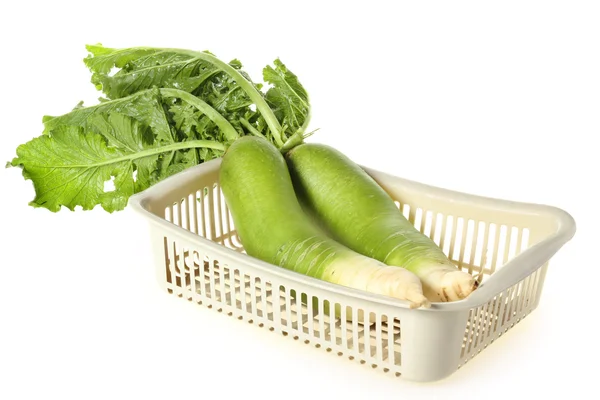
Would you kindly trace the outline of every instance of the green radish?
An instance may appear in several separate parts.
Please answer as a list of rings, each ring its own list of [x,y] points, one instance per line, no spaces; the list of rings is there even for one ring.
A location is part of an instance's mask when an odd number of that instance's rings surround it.
[[[290,173],[298,196],[304,205],[314,216],[331,237],[353,250],[368,257],[376,259],[388,265],[402,267],[416,274],[421,280],[424,293],[430,301],[455,301],[467,297],[477,286],[475,279],[469,274],[458,269],[432,240],[417,230],[401,213],[390,196],[358,165],[337,150],[325,145],[317,144],[301,144],[288,152],[286,156]]]
[[[421,306],[428,307],[429,303],[423,294],[421,282],[415,275],[404,269],[389,266],[351,250],[325,235],[304,213],[296,196],[284,157],[276,147],[262,138],[247,136],[235,141],[225,153],[220,170],[220,184],[241,241],[248,255],[290,270],[336,284],[408,301],[412,309]]]

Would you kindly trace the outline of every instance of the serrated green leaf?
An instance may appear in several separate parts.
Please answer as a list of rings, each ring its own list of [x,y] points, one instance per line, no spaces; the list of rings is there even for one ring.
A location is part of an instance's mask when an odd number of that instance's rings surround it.
[[[107,49],[96,46],[88,47],[90,54],[84,61],[93,74],[92,82],[111,99],[121,98],[152,87],[173,88],[191,92],[195,90],[204,82],[216,74],[223,74],[220,70],[212,64],[186,53],[165,49],[132,48],[126,49]],[[113,74],[109,73],[115,68],[119,70]]]
[[[198,155],[195,149],[189,149],[191,150],[181,151],[177,152],[174,156],[173,162],[169,166],[164,177],[165,178],[169,176],[173,175],[193,166],[197,165],[199,161],[198,159]]]
[[[111,212],[122,209],[126,206],[129,196],[146,188],[171,174],[176,170],[182,170],[200,162],[195,156],[197,147],[212,146],[219,147],[219,143],[206,143],[198,141],[165,144],[157,140],[148,141],[150,128],[121,113],[112,112],[108,114],[89,114],[82,126],[66,125],[58,126],[49,133],[18,147],[17,156],[10,165],[22,167],[24,178],[33,180],[36,196],[31,205],[46,208],[55,212],[64,206],[72,210],[79,205],[86,211],[99,204],[107,211]],[[171,154],[171,160],[161,171],[158,165],[160,154]],[[106,191],[103,184],[114,176],[114,190]],[[138,172],[134,180],[134,171]]]
[[[278,58],[274,62],[275,67],[267,66],[263,69],[263,79],[273,86],[266,92],[266,99],[283,126],[287,126],[291,128],[291,134],[304,127],[306,120],[309,116],[310,109],[308,95],[306,91],[299,81],[296,75],[291,72]]]
[[[198,125],[203,115],[197,108],[187,103],[178,103],[170,105],[169,109],[176,128],[185,138],[192,139],[196,137],[196,131],[195,129]]]
[[[66,126],[79,126],[89,130],[87,123],[91,115],[105,114],[116,112],[130,117],[143,124],[151,127],[158,141],[165,143],[173,143],[174,139],[163,109],[160,93],[158,88],[153,88],[145,91],[139,92],[127,97],[115,100],[103,102],[94,106],[83,108],[79,108],[67,114],[56,117],[44,116],[44,133],[48,133],[57,127]]]
[[[140,47],[134,48],[116,49],[104,47],[100,44],[95,45],[87,45],[86,48],[90,53],[84,60],[87,67],[93,72],[91,80],[94,85],[100,90],[103,85],[103,79],[111,72],[113,68],[126,68],[127,64],[134,60],[146,55],[151,54],[157,50]]]
[[[83,128],[74,126],[61,126],[52,132],[52,135],[44,135],[18,147],[17,156],[12,162],[13,166],[22,165],[25,178],[33,180],[36,196],[30,205],[47,208],[56,213],[63,205],[72,210],[79,205],[85,210],[90,210],[100,203],[105,210],[110,212],[124,208],[128,197],[134,192],[133,175],[133,159],[123,157],[127,154],[121,149],[107,146],[104,138],[98,134],[91,134],[84,132]],[[104,183],[115,176],[115,190],[111,192],[104,192]],[[128,134],[134,135],[140,130],[133,121]],[[110,119],[126,118],[119,114],[113,114]]]

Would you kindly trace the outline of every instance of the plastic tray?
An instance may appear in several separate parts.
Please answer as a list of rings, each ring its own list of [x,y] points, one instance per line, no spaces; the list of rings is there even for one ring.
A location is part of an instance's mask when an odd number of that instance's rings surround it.
[[[417,228],[432,238],[456,264],[479,279],[480,287],[465,300],[449,303],[433,303],[431,309],[409,309],[406,302],[328,283],[280,268],[246,255],[237,235],[218,182],[219,158],[181,172],[132,197],[129,204],[149,222],[157,278],[162,287],[170,293],[330,352],[412,381],[434,381],[449,376],[536,308],[540,299],[549,260],[575,234],[575,222],[569,214],[557,208],[481,197],[429,186],[364,168],[393,198],[401,210]],[[337,305],[342,311],[338,319],[330,311]]]

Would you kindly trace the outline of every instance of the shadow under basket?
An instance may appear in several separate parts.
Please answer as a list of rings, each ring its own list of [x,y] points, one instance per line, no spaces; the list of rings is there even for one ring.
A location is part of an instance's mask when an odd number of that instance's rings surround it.
[[[553,207],[480,197],[425,185],[364,168],[394,199],[401,212],[423,233],[433,239],[458,267],[477,277],[481,286],[465,300],[449,303],[433,303],[431,309],[410,309],[405,301],[359,291],[305,276],[270,264],[246,255],[238,237],[218,182],[220,158],[186,170],[130,198],[130,206],[149,222],[156,274],[160,285],[170,293],[341,356],[408,380],[425,382],[442,379],[456,371],[537,307],[541,294],[549,260],[575,234],[575,222],[568,213]]]

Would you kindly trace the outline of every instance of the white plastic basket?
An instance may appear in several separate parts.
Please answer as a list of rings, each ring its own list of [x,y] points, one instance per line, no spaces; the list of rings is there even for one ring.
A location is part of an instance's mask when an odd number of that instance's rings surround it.
[[[130,198],[130,206],[149,221],[157,277],[163,289],[194,302],[337,354],[413,381],[435,381],[450,375],[536,308],[539,301],[549,260],[575,233],[575,223],[569,214],[557,208],[481,197],[433,187],[364,168],[395,200],[403,212],[416,227],[432,238],[458,266],[477,276],[481,286],[465,300],[451,303],[434,303],[430,309],[409,309],[406,302],[328,283],[277,267],[244,254],[218,183],[218,172],[221,160],[217,159],[186,170]],[[342,310],[339,318],[327,311],[336,306]]]

